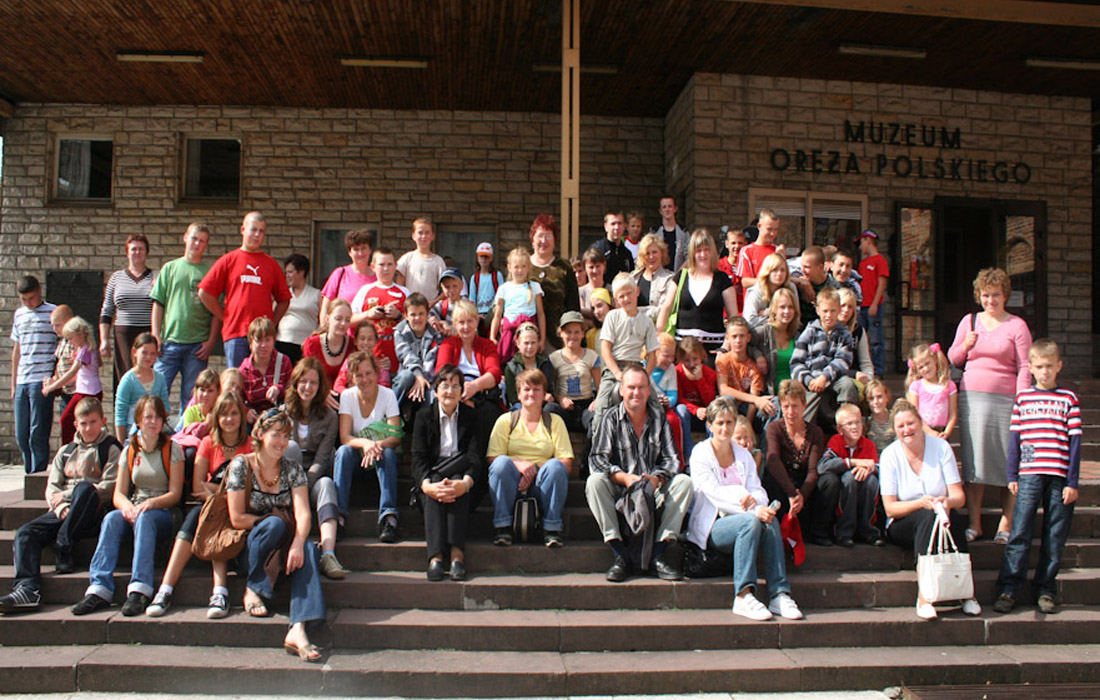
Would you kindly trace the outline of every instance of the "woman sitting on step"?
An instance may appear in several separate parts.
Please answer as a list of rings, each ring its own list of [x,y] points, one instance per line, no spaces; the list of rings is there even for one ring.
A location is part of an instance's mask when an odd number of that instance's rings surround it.
[[[475,485],[485,485],[484,441],[477,433],[474,409],[461,401],[464,385],[463,373],[455,365],[442,366],[435,378],[433,389],[435,400],[421,409],[415,421],[412,454],[412,468],[414,483],[419,485],[418,497],[424,516],[428,561],[427,578],[436,582],[444,577],[444,562],[449,556],[450,564],[449,574],[453,581],[465,581],[464,553],[469,512],[477,500],[470,494]]]
[[[942,504],[948,513],[951,533],[960,551],[968,550],[965,535],[967,520],[960,512],[966,501],[954,453],[947,441],[924,433],[924,425],[916,407],[905,399],[899,399],[892,409],[891,420],[897,439],[884,450],[880,458],[880,492],[887,518],[887,536],[891,542],[914,550],[914,559],[926,551],[937,517],[934,509],[937,503]],[[918,594],[915,613],[922,619],[934,619],[937,615],[935,608]],[[962,611],[969,615],[980,615],[981,607],[974,598],[963,602]]]
[[[320,650],[309,641],[306,624],[325,620],[326,613],[318,566],[318,548],[310,541],[311,519],[307,476],[301,465],[286,458],[285,452],[291,436],[293,420],[280,409],[270,409],[259,417],[253,429],[251,439],[254,453],[233,458],[225,478],[230,521],[233,527],[249,530],[246,546],[241,555],[246,574],[245,609],[253,617],[269,617],[268,603],[274,596],[274,582],[284,571],[290,582],[290,627],[284,641],[285,650],[309,662],[319,662],[322,657]]]

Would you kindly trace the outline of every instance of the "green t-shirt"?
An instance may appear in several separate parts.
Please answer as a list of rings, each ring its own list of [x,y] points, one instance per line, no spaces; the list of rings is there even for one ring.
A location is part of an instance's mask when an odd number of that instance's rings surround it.
[[[163,266],[150,294],[151,298],[164,307],[164,317],[161,332],[164,341],[180,344],[191,344],[205,342],[209,338],[212,316],[199,299],[197,293],[199,283],[210,269],[211,263],[192,264],[183,257],[169,262]]]
[[[779,383],[787,379],[791,379],[790,364],[795,345],[793,337],[787,347],[778,349],[777,354],[777,365],[775,373],[776,390],[778,390]]]

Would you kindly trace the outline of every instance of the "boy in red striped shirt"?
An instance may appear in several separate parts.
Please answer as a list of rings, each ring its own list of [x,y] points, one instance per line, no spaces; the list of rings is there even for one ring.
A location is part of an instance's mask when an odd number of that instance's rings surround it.
[[[1013,609],[1027,569],[1035,516],[1041,505],[1044,512],[1040,552],[1032,587],[1040,612],[1051,613],[1055,611],[1056,579],[1063,550],[1071,528],[1074,505],[1078,496],[1077,486],[1080,463],[1081,421],[1079,402],[1074,392],[1057,386],[1057,377],[1063,366],[1057,344],[1047,338],[1035,342],[1029,351],[1029,368],[1035,381],[1035,385],[1018,393],[1012,414],[1010,443],[1007,464],[1009,490],[1017,497],[1011,534],[1006,548],[998,581],[998,597],[994,605],[995,612],[1006,613]]]

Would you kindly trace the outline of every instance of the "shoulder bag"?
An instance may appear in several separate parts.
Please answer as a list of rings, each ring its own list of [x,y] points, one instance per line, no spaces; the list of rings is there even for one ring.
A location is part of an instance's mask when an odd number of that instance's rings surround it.
[[[941,504],[936,504],[937,520],[930,537],[926,553],[918,556],[917,569],[919,591],[922,598],[929,603],[945,601],[968,600],[973,598],[974,592],[971,560],[969,554],[958,551],[949,527],[949,519]],[[937,553],[933,553],[934,546],[938,543]]]
[[[688,273],[686,269],[681,269],[680,276],[675,292],[672,309],[668,317],[664,332],[674,336],[675,338],[678,320],[678,314],[682,292]]]
[[[219,485],[218,490],[204,502],[201,509],[192,543],[192,553],[201,559],[209,561],[220,561],[235,558],[244,548],[249,530],[234,528],[230,522],[226,486],[227,479],[223,479]],[[252,473],[249,464],[249,472],[245,480],[244,492],[246,507],[250,498]],[[244,460],[248,466],[248,458]]]

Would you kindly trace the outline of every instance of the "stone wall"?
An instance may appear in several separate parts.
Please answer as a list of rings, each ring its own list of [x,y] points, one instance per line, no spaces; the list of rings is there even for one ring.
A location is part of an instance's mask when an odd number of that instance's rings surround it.
[[[4,163],[0,217],[0,287],[0,318],[9,319],[15,303],[14,280],[28,272],[43,278],[45,269],[96,269],[108,273],[125,265],[123,242],[129,233],[142,232],[151,240],[150,266],[157,267],[182,253],[180,238],[189,221],[204,220],[214,231],[208,255],[218,255],[241,244],[238,231],[244,211],[262,209],[268,220],[267,251],[278,258],[296,250],[311,254],[311,232],[316,221],[364,222],[378,229],[382,243],[402,251],[412,247],[408,234],[413,218],[426,214],[442,225],[485,225],[498,234],[503,251],[526,239],[529,226],[536,213],[560,211],[560,117],[549,113],[441,112],[210,106],[134,107],[48,104],[19,106],[15,117],[4,122]],[[582,119],[582,225],[600,227],[608,205],[654,212],[664,186],[663,119],[587,117]],[[115,140],[112,206],[67,206],[48,202],[49,157],[57,133],[109,135]],[[182,135],[238,135],[242,141],[242,193],[240,206],[214,207],[178,203],[177,195]],[[0,458],[19,459],[14,446],[10,403],[0,401]],[[0,354],[11,350],[7,332],[3,334]],[[6,371],[0,384],[6,396],[9,379]]]
[[[895,232],[895,206],[899,202],[932,202],[936,196],[1042,201],[1046,202],[1049,317],[1051,335],[1064,346],[1067,371],[1077,375],[1091,374],[1094,337],[1091,333],[1092,275],[1091,107],[1088,99],[900,85],[736,75],[695,74],[666,120],[665,162],[670,187],[685,179],[692,187],[682,212],[696,226],[749,221],[749,187],[867,195],[870,225],[886,238],[881,252],[888,255]],[[845,120],[918,125],[913,140],[921,144],[920,126],[936,127],[936,146],[906,145],[904,125],[898,138],[903,145],[846,142]],[[935,178],[935,158],[967,158],[976,164],[963,167],[960,179]],[[829,150],[855,155],[862,172],[829,173]],[[998,161],[1029,164],[1030,180],[1023,184],[1014,181],[1015,171],[993,173],[992,164]],[[961,139],[960,149],[942,148],[939,127],[946,127],[949,137],[958,129]],[[777,148],[787,151],[792,158],[785,171],[773,168],[772,155]],[[888,297],[888,357],[892,357],[894,299]],[[894,158],[906,155],[912,169],[905,178],[894,172]],[[806,152],[805,168],[799,172],[795,162],[797,148]],[[814,171],[810,150],[822,151],[819,173]],[[672,175],[674,164],[685,162],[691,173]],[[876,159],[882,153],[889,163],[879,174]],[[979,178],[977,160],[989,161]],[[685,145],[669,147],[673,136]],[[843,172],[848,160],[842,156],[838,167]]]

